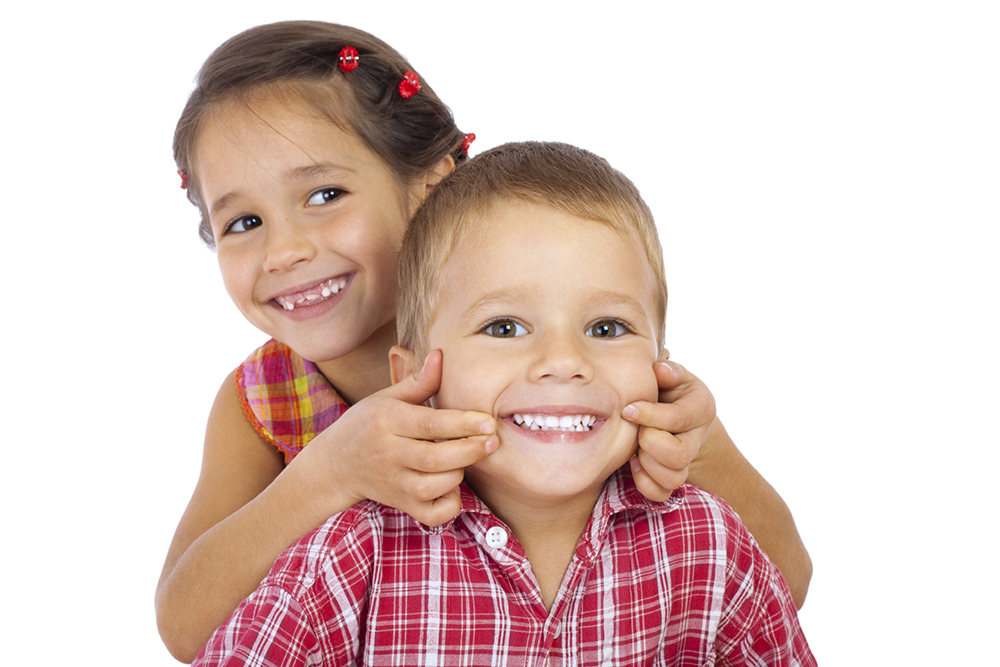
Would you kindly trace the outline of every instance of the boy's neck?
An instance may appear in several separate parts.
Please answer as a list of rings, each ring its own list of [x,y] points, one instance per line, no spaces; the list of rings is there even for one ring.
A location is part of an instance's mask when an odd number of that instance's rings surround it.
[[[336,390],[343,400],[351,406],[366,397],[389,386],[391,381],[388,359],[391,347],[395,344],[396,334],[395,322],[392,321],[378,329],[361,345],[343,357],[315,363],[320,371]]]
[[[548,502],[527,502],[495,488],[493,484],[477,484],[467,476],[467,482],[477,495],[512,531],[523,548],[538,582],[546,609],[550,609],[566,571],[573,557],[580,538],[590,519],[604,484],[572,498]]]

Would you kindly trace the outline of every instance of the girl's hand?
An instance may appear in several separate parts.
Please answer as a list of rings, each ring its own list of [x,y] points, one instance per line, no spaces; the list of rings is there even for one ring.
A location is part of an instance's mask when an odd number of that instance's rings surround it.
[[[638,434],[639,450],[630,462],[636,487],[651,501],[664,501],[687,479],[690,465],[707,439],[710,426],[715,418],[715,400],[705,384],[679,364],[666,360],[670,353],[665,353],[665,357],[653,366],[660,391],[658,404],[639,400],[623,409],[623,417],[640,426]]]
[[[366,498],[397,508],[429,526],[439,525],[455,517],[460,509],[458,487],[464,477],[464,469],[497,449],[496,421],[486,413],[434,409],[423,405],[438,391],[441,378],[442,354],[436,350],[429,355],[422,369],[391,386],[362,400],[345,412],[342,417],[312,441],[299,457],[312,450],[314,455],[322,455],[323,470],[336,471],[332,476],[339,480],[351,504]]]

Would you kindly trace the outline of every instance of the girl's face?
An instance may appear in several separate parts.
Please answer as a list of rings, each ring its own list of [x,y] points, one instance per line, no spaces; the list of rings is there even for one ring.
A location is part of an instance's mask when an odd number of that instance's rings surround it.
[[[397,250],[411,213],[422,200],[435,176],[404,188],[382,161],[354,135],[346,133],[305,106],[271,100],[249,107],[223,102],[208,119],[198,135],[193,166],[216,243],[218,259],[226,289],[238,308],[252,324],[313,362],[323,362],[342,357],[362,346],[394,321]]]

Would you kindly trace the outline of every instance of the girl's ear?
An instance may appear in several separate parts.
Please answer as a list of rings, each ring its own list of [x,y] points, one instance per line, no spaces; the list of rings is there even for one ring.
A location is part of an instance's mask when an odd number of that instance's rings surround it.
[[[393,346],[390,351],[389,356],[391,376],[391,380],[392,384],[396,384],[405,378],[417,372],[419,368],[415,363],[415,358],[413,352],[399,346]]]

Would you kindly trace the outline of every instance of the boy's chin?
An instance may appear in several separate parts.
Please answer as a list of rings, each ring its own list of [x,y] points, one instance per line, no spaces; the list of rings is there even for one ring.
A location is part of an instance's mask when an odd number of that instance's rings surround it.
[[[590,457],[532,457],[518,456],[516,460],[502,461],[498,455],[504,450],[503,438],[496,452],[467,470],[466,477],[470,485],[482,497],[486,498],[499,490],[517,501],[554,505],[575,500],[585,496],[595,499],[609,477],[629,460],[634,450],[630,449],[599,464]]]

